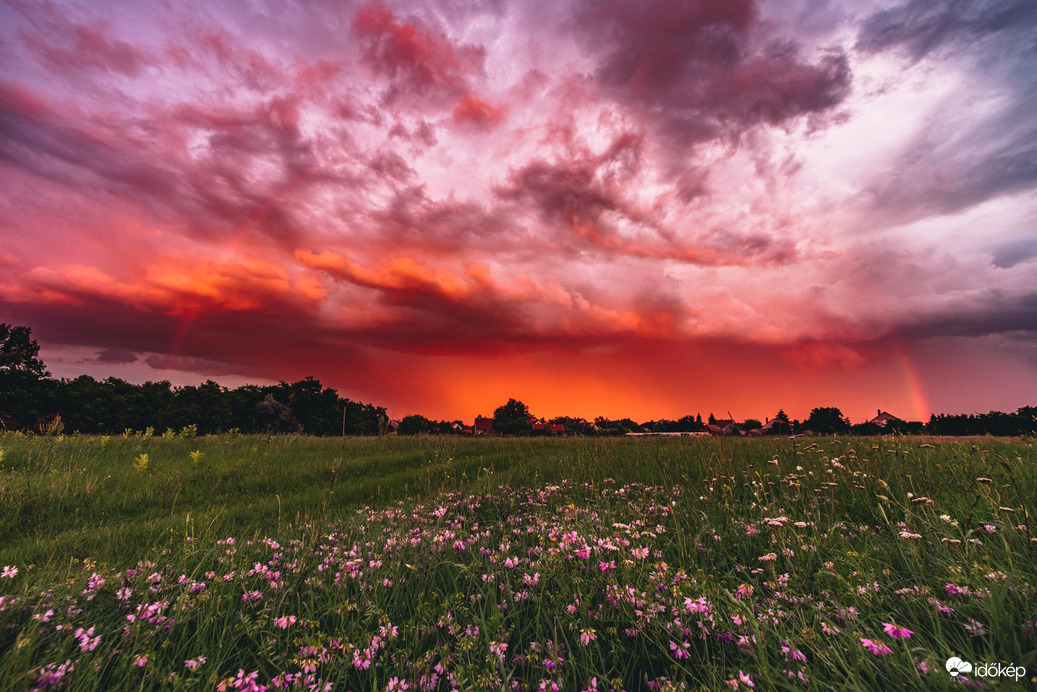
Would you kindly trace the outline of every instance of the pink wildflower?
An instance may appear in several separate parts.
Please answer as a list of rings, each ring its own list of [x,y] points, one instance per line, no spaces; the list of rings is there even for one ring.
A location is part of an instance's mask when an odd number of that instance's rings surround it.
[[[37,679],[36,684],[41,687],[45,687],[58,684],[65,676],[74,670],[74,664],[68,659],[62,664],[51,663],[37,671]]]
[[[891,637],[898,639],[909,639],[914,632],[912,631],[892,623],[883,623],[884,632]]]
[[[893,651],[886,645],[880,642],[865,638],[860,638],[862,645],[870,651],[874,656],[885,656]]]
[[[503,642],[491,641],[490,646],[491,654],[495,655],[501,663],[503,663],[506,650],[508,648],[508,644]]]
[[[4,566],[2,572],[0,574],[0,578],[13,578],[17,575],[19,571],[17,567],[13,566]]]
[[[676,659],[686,659],[690,657],[688,650],[690,648],[690,644],[686,641],[679,645],[675,641],[670,641],[669,646]]]

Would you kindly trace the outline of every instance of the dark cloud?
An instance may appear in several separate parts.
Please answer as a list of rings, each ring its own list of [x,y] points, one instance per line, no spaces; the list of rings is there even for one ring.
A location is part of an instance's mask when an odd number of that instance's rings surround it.
[[[837,105],[849,94],[850,70],[846,55],[835,51],[812,64],[801,58],[799,48],[789,40],[767,39],[758,34],[756,4],[750,0],[698,0],[691,2],[660,0],[635,4],[613,0],[579,3],[573,19],[573,29],[583,36],[588,47],[601,55],[595,80],[609,95],[646,114],[677,142],[690,145],[720,136],[736,136],[758,124],[776,125],[805,114],[820,113]]]
[[[392,150],[377,152],[368,162],[369,169],[381,178],[397,182],[404,182],[415,177],[415,172],[400,155]]]
[[[620,203],[596,179],[597,165],[591,160],[575,160],[566,162],[554,163],[543,161],[534,161],[511,173],[508,186],[498,190],[498,196],[506,200],[530,201],[534,204],[543,220],[556,223],[568,224],[574,221],[581,223],[596,220],[604,211],[616,209]]]
[[[391,127],[388,133],[389,138],[399,138],[407,141],[412,142],[424,147],[431,147],[436,145],[437,139],[435,126],[423,119],[419,121],[410,129],[403,123],[398,121]]]
[[[363,44],[365,61],[378,74],[388,79],[390,85],[385,94],[386,102],[391,104],[403,101],[452,101],[462,97],[468,90],[471,77],[482,73],[486,52],[483,47],[472,45],[455,45],[440,31],[417,21],[400,21],[393,11],[377,0],[357,9],[352,28]]]
[[[960,49],[966,44],[1003,31],[1032,31],[1037,21],[1037,5],[1030,0],[911,0],[903,4],[876,12],[864,22],[858,34],[857,48],[870,54],[892,48],[902,50],[917,61],[942,48]]]
[[[577,252],[592,248],[607,254],[649,259],[670,259],[691,264],[714,266],[756,263],[766,264],[790,262],[796,257],[795,243],[774,238],[768,233],[709,226],[692,230],[676,230],[658,222],[654,216],[628,201],[625,194],[625,179],[637,171],[642,138],[625,134],[619,136],[601,157],[582,156],[565,162],[534,161],[519,169],[512,171],[507,185],[497,188],[496,193],[501,200],[521,204],[532,203],[541,221],[573,232],[561,242]]]
[[[930,316],[905,320],[906,324],[899,330],[903,335],[918,339],[948,336],[979,337],[1004,333],[1028,341],[1037,341],[1037,292],[1027,291],[1012,292],[999,289],[988,289],[962,299]]]
[[[1032,237],[998,245],[993,252],[993,265],[1000,268],[1009,268],[1037,257],[1037,231]]]
[[[98,352],[94,360],[99,363],[110,364],[123,364],[136,362],[138,358],[136,354],[129,350],[124,348],[110,348]]]
[[[355,218],[371,250],[390,255],[401,252],[422,254],[478,257],[485,254],[507,254],[537,251],[534,235],[520,228],[508,214],[489,205],[473,201],[453,199],[437,200],[430,198],[422,184],[391,184],[392,192],[383,206],[367,206],[356,209],[350,218]]]
[[[130,200],[157,215],[186,225],[189,231],[203,237],[223,236],[246,225],[284,243],[294,243],[300,231],[292,209],[280,201],[285,189],[298,195],[301,185],[332,181],[328,171],[317,171],[310,146],[300,134],[298,102],[277,95],[246,111],[210,110],[194,106],[181,106],[169,113],[156,113],[148,122],[129,117],[120,121],[65,113],[17,83],[0,82],[0,159],[67,188]],[[192,159],[184,149],[184,140],[197,131],[205,132],[205,150]],[[275,175],[257,181],[253,168],[261,166]],[[165,148],[169,138],[174,140],[173,149]]]
[[[1037,104],[1037,88],[1030,94],[1014,92],[1015,103],[988,120],[968,127],[946,122],[938,114],[893,160],[889,171],[866,189],[876,209],[901,222],[937,215],[953,214],[973,207],[989,200],[1030,190],[1037,181],[1037,122],[1031,117]]]
[[[81,189],[109,189],[113,192],[126,192],[131,189],[162,196],[173,194],[177,190],[169,171],[152,158],[140,154],[149,146],[134,141],[128,132],[117,138],[109,129],[96,126],[88,120],[60,112],[46,99],[20,84],[0,81],[0,159],[57,183]]]

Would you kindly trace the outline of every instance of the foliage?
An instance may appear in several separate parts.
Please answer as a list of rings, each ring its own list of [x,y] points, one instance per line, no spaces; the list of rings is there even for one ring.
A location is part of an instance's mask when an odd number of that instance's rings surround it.
[[[1033,440],[935,443],[898,438],[822,439],[805,447],[796,439],[383,438],[323,439],[297,437],[100,438],[3,435],[4,466],[14,474],[0,486],[8,511],[0,519],[0,673],[6,690],[61,684],[63,689],[327,689],[381,690],[536,689],[610,690],[663,689],[877,689],[894,679],[914,689],[956,689],[943,664],[948,658],[1031,666],[1037,642],[1037,568],[1029,510],[1037,504],[1037,451]],[[158,461],[141,475],[124,462],[135,453]],[[187,451],[204,446],[206,463],[192,464]]]
[[[112,376],[100,381],[86,374],[72,379],[51,380],[28,327],[0,324],[0,430],[27,430],[56,435],[66,432],[116,434],[126,430],[192,430],[201,435],[233,431],[249,433],[301,433],[320,436],[343,435],[379,435],[390,431],[385,408],[345,399],[313,377],[269,386],[246,385],[230,390],[211,380],[196,386],[173,387],[169,381],[147,382],[137,385]],[[1011,413],[993,411],[986,414],[954,415],[933,415],[927,423],[895,421],[883,429],[866,423],[851,427],[838,408],[815,408],[802,427],[781,411],[763,428],[771,435],[784,435],[804,429],[815,433],[981,435],[1037,435],[1037,407],[1028,406]],[[644,431],[660,433],[697,432],[705,430],[700,414],[639,423],[629,418],[614,420],[598,417],[592,427],[579,418],[560,416],[551,420],[564,425],[566,434],[617,436]],[[494,413],[494,431],[506,435],[527,435],[533,431],[530,411],[524,403],[511,398]],[[458,434],[464,426],[461,421],[432,421],[421,416],[406,416],[401,426],[401,433]],[[742,430],[752,430],[759,421],[750,418],[742,424]],[[715,424],[716,418],[710,413],[708,421]]]
[[[932,415],[927,426],[933,434],[946,435],[980,435],[987,434],[1008,436],[1025,435],[1037,435],[1037,406],[1020,407],[1014,414],[995,411],[984,414]]]
[[[31,338],[31,330],[27,327],[0,323],[0,422],[4,427],[25,428],[34,427],[39,419],[46,411],[46,389],[41,385],[49,374],[42,360],[38,358],[39,344]]]
[[[409,415],[401,419],[397,432],[404,435],[439,433],[440,428],[439,424],[421,415]]]
[[[848,432],[850,427],[849,422],[838,408],[834,407],[820,407],[812,409],[810,415],[804,424],[805,428],[814,432],[825,434],[828,433],[841,433]]]
[[[512,398],[495,410],[493,417],[493,432],[506,435],[527,434],[533,431],[531,420],[532,416],[527,405]]]
[[[14,326],[4,323],[0,323],[0,373],[24,373],[37,380],[47,377],[49,374],[42,360],[38,358],[39,350],[39,344],[31,338],[31,329],[23,326]]]

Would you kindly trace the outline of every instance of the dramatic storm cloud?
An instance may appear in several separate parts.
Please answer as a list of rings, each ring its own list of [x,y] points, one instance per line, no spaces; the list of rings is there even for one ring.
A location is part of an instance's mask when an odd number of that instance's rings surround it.
[[[857,420],[881,407],[906,418],[1037,404],[1037,48],[1037,11],[1032,2],[774,0],[350,1],[155,3],[0,0],[0,320],[30,326],[53,373],[234,384],[315,376],[347,396],[390,407],[390,413],[469,418],[516,396],[541,415],[672,417],[698,412],[761,417],[835,404]]]

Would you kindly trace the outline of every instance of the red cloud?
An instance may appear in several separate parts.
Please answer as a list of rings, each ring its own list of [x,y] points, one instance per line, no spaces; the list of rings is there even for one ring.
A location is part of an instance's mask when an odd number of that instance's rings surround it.
[[[172,315],[193,315],[199,311],[228,312],[251,312],[277,310],[280,305],[292,304],[298,309],[323,298],[323,291],[309,279],[293,280],[280,265],[260,258],[244,256],[226,260],[203,259],[170,255],[144,263],[142,275],[132,280],[119,279],[93,266],[75,265],[53,268],[38,267],[26,274],[24,280],[37,289],[46,290],[58,302],[69,302],[84,305],[101,301],[122,304],[142,312]]]
[[[504,119],[505,111],[504,106],[496,106],[466,94],[456,105],[453,111],[453,117],[456,122],[464,124],[470,124],[480,128],[490,128],[498,124]]]
[[[376,72],[393,80],[393,85],[386,97],[390,100],[428,95],[440,97],[462,94],[467,91],[470,76],[481,73],[486,54],[483,48],[469,45],[455,46],[445,35],[416,23],[400,23],[390,9],[377,0],[361,7],[355,15],[353,28],[364,44],[366,61]]]
[[[305,266],[326,271],[338,278],[357,285],[375,289],[388,293],[413,293],[429,294],[441,300],[457,302],[471,296],[473,288],[469,283],[452,273],[433,269],[423,262],[410,257],[398,257],[385,264],[368,269],[337,253],[328,251],[317,254],[300,248],[295,254],[296,259]]]

